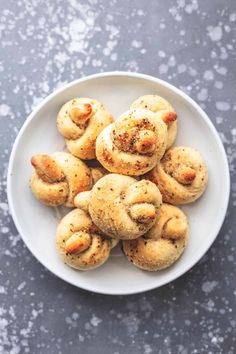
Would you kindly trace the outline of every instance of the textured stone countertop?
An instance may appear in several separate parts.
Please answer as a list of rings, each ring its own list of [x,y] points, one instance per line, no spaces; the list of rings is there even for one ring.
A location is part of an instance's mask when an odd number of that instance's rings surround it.
[[[1,233],[0,268],[0,353],[58,353],[145,354],[156,353],[235,353],[235,283],[236,177],[236,58],[235,51],[236,29],[236,0],[174,0],[163,1],[151,0],[117,1],[93,0],[47,1],[33,0],[1,1],[0,19],[1,48],[0,69],[0,136],[1,174],[0,229]],[[215,125],[225,146],[230,166],[232,187],[231,196],[227,217],[216,241],[200,262],[189,272],[171,284],[146,293],[124,297],[104,296],[83,291],[67,284],[54,276],[40,265],[24,245],[9,214],[6,192],[6,178],[9,155],[15,138],[27,116],[38,103],[52,91],[72,80],[89,74],[112,70],[136,71],[156,76],[173,84],[187,93],[203,107]]]

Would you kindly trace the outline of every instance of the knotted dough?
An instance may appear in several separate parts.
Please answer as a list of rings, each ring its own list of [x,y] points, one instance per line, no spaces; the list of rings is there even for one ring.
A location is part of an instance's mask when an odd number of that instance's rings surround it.
[[[157,271],[168,267],[174,263],[182,254],[187,244],[189,231],[187,217],[179,208],[168,204],[162,204],[159,217],[153,227],[144,235],[138,239],[127,241],[123,241],[123,251],[129,261],[139,268],[150,271]]]
[[[144,177],[155,183],[158,187],[162,195],[164,201],[174,205],[185,204],[192,202],[199,198],[205,190],[208,179],[208,172],[207,167],[199,152],[193,148],[187,147],[174,147],[167,151],[159,164]]]
[[[167,127],[167,144],[166,149],[167,149],[174,143],[177,133],[177,115],[174,109],[169,102],[160,96],[156,95],[145,95],[138,98],[138,99],[133,102],[130,108],[133,109],[142,108],[147,109],[157,114],[158,118],[161,118],[165,123]]]
[[[131,177],[115,174],[110,174],[103,177],[95,184],[90,192],[86,192],[80,193],[76,196],[74,201],[76,206],[85,210],[88,209],[94,223],[108,236],[119,239],[134,239],[146,233],[152,226],[157,218],[159,209],[162,202],[162,197],[157,187],[151,182],[146,180],[138,181]]]
[[[63,105],[57,116],[57,126],[59,131],[64,137],[68,149],[73,155],[82,159],[93,159],[96,157],[95,152],[95,145],[97,137],[102,130],[108,125],[114,121],[110,113],[104,105],[95,99],[87,98],[74,98]]]
[[[98,160],[105,168],[111,172],[118,173],[125,175],[138,176],[150,171],[157,163],[161,158],[165,152],[167,140],[167,129],[165,123],[152,112],[144,109],[138,109],[136,110],[130,110],[121,115],[114,123],[107,126],[99,135],[96,142],[96,155]]]
[[[79,159],[68,153],[62,152],[57,152],[50,155],[43,154],[35,155],[31,158],[31,163],[35,170],[31,176],[30,185],[35,197],[43,203],[52,206],[64,205],[68,207],[74,207],[74,197],[80,192],[91,189],[94,183],[105,174],[108,173],[102,168],[89,168]]]
[[[100,266],[108,259],[111,250],[119,241],[106,237],[93,223],[90,216],[86,211],[76,208],[67,214],[60,222],[57,228],[56,237],[56,241],[57,249],[64,262],[71,267],[81,270],[88,270],[96,268]]]

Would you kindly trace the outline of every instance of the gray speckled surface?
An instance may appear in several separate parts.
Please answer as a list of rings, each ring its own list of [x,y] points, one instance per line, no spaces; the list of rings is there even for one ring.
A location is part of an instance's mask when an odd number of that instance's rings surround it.
[[[236,4],[234,0],[193,0],[161,1],[152,0],[120,1],[91,0],[49,1],[32,0],[18,1],[1,2],[0,18],[1,50],[0,66],[1,86],[0,119],[1,175],[0,228],[1,232],[0,267],[0,353],[117,353],[228,353],[235,353],[235,239],[236,219],[233,213],[236,205],[236,189],[235,170],[236,148],[235,102],[236,96],[236,62],[235,49],[236,27]],[[122,70],[137,71],[153,75],[168,81],[185,91],[205,109],[218,129],[228,155],[232,180],[232,192],[227,218],[216,241],[207,254],[192,270],[173,283],[145,294],[126,297],[112,297],[92,294],[71,286],[56,278],[39,264],[28,251],[21,240],[9,214],[6,195],[6,174],[9,155],[14,140],[25,119],[35,105],[56,88],[76,78],[89,74],[110,70]]]

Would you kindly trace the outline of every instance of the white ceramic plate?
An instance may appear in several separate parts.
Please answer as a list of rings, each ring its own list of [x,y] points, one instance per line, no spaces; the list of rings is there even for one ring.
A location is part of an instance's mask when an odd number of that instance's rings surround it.
[[[60,278],[78,287],[95,292],[107,294],[133,294],[159,287],[172,281],[186,272],[203,256],[215,239],[223,222],[227,209],[229,194],[229,173],[227,161],[223,146],[213,125],[201,108],[188,96],[168,83],[150,76],[135,73],[117,72],[112,72],[89,76],[75,81],[50,95],[33,111],[24,124],[15,142],[10,158],[8,176],[8,196],[11,213],[17,228],[27,246],[33,254],[43,265]],[[55,232],[58,221],[58,210],[42,205],[34,198],[29,187],[29,180],[32,170],[30,163],[31,155],[38,153],[50,153],[64,149],[64,142],[56,128],[56,116],[61,106],[67,101],[77,96],[96,98],[104,103],[116,118],[126,110],[135,99],[144,94],[158,94],[170,101],[177,111],[179,119],[178,136],[175,145],[186,145],[196,148],[202,153],[209,169],[209,183],[206,191],[202,198],[193,204],[183,208],[189,217],[190,225],[190,238],[188,247],[182,256],[173,266],[166,270],[153,273],[140,270],[129,263],[119,249],[115,249],[107,263],[95,270],[87,272],[76,271],[63,264],[55,249]]]

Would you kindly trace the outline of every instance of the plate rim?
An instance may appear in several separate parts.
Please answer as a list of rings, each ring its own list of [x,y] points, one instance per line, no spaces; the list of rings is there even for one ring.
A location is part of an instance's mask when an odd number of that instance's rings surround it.
[[[105,295],[132,295],[156,289],[172,282],[186,273],[197,264],[200,260],[207,252],[217,237],[224,222],[229,203],[230,191],[230,178],[229,167],[226,153],[222,142],[214,125],[208,116],[198,104],[189,96],[181,90],[173,85],[163,80],[153,76],[137,72],[115,71],[109,71],[90,75],[74,80],[63,86],[57,89],[43,99],[33,110],[27,117],[19,131],[13,144],[9,160],[7,176],[7,196],[10,214],[17,229],[23,241],[33,256],[47,269],[56,276],[62,280],[81,289]],[[87,81],[110,76],[117,76],[144,79],[159,84],[170,90],[183,98],[195,108],[204,120],[213,134],[222,155],[225,169],[226,180],[225,181],[225,193],[224,204],[221,208],[221,213],[222,217],[216,226],[216,230],[215,235],[212,235],[205,249],[204,253],[200,252],[188,265],[184,270],[180,269],[170,280],[168,277],[158,285],[150,283],[150,286],[146,286],[145,289],[132,290],[117,292],[101,290],[93,289],[91,287],[78,284],[72,280],[67,279],[62,275],[48,268],[44,261],[38,258],[24,234],[21,224],[18,222],[18,218],[14,208],[14,204],[12,196],[11,180],[12,170],[17,149],[18,144],[27,127],[41,108],[46,104],[54,97],[71,87],[86,81]]]

